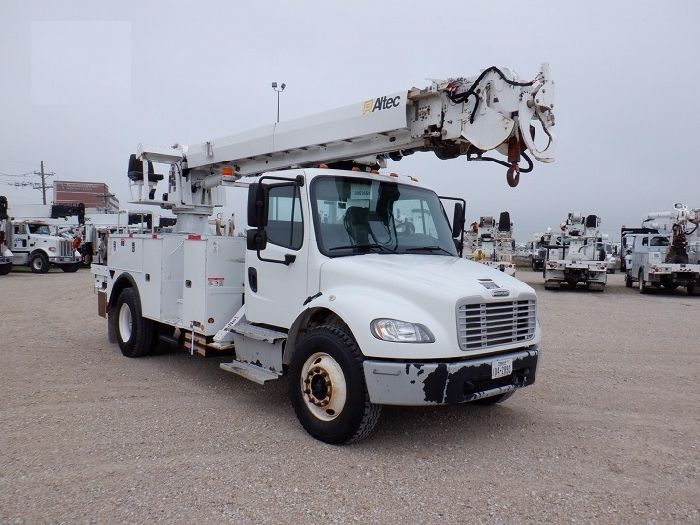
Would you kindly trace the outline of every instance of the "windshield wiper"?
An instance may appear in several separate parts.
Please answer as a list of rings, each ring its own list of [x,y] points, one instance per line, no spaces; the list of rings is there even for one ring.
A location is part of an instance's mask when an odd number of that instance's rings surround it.
[[[378,244],[364,244],[362,245],[351,245],[337,246],[329,248],[328,247],[328,251],[340,250],[345,249],[350,249],[354,250],[358,252],[379,251],[379,252],[386,251],[391,253],[395,253],[395,251],[385,246]]]
[[[444,248],[437,246],[427,246],[423,247],[406,247],[405,250],[406,252],[413,251],[426,251],[430,252],[437,251],[441,251],[451,256],[455,256],[455,254]]]

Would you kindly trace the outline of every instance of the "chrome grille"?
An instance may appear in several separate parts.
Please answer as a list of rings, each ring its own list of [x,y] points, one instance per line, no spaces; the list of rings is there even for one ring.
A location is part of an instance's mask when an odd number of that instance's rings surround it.
[[[526,342],[534,337],[536,322],[536,301],[533,297],[514,301],[509,301],[489,303],[479,302],[474,303],[464,302],[457,305],[458,339],[462,350],[475,350],[490,347],[521,342]]]
[[[68,257],[73,256],[72,246],[72,242],[67,240],[61,240],[60,242],[59,240],[59,245],[60,257]]]

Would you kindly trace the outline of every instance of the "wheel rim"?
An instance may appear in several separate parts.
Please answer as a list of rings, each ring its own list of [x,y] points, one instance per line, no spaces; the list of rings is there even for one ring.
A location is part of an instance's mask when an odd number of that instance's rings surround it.
[[[309,411],[313,416],[322,421],[331,421],[337,418],[343,410],[347,397],[347,387],[344,374],[339,363],[328,354],[320,352],[312,355],[307,359],[302,368],[300,385],[303,399]]]
[[[132,317],[130,307],[126,304],[122,304],[119,313],[118,321],[119,335],[123,342],[127,342],[131,338],[132,330]]]

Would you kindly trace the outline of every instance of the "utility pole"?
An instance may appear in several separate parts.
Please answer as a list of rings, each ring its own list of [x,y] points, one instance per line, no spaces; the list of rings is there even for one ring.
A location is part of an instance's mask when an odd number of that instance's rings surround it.
[[[41,188],[43,198],[43,202],[44,206],[47,202],[46,195],[46,189],[53,186],[46,186],[46,177],[50,177],[56,174],[52,172],[46,173],[44,167],[44,161],[41,161],[41,168],[40,172],[32,172],[36,175],[41,175],[41,186],[37,183],[33,183],[29,184],[26,183],[21,185],[31,185],[35,190]]]
[[[46,205],[46,191],[44,167],[44,163],[42,159],[41,164],[41,176],[42,186],[43,204]]]

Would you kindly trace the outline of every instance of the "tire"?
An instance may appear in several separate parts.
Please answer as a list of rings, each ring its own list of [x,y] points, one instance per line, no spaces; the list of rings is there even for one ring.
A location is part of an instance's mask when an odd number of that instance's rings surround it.
[[[630,277],[629,273],[626,273],[625,276],[625,285],[627,288],[631,288],[633,283],[632,282],[631,275]]]
[[[124,288],[120,294],[114,309],[109,315],[114,317],[117,342],[123,355],[132,358],[145,356],[149,353],[153,342],[153,322],[142,317],[140,298],[134,288]]]
[[[693,296],[695,293],[695,286],[692,284],[686,286],[687,293],[689,296]]]
[[[60,267],[62,271],[68,273],[72,273],[77,272],[81,265],[80,261],[71,265],[61,265]]]
[[[512,390],[512,391],[501,394],[494,396],[489,397],[476,400],[471,402],[473,404],[483,406],[489,406],[501,403],[513,396],[516,390]]]
[[[30,267],[32,272],[39,274],[44,274],[49,271],[50,265],[48,258],[44,253],[40,252],[33,255],[30,260]]]
[[[646,294],[650,292],[649,288],[645,283],[643,276],[643,270],[640,270],[639,275],[639,290],[640,294]]]
[[[292,356],[289,369],[289,396],[298,419],[306,431],[315,438],[328,444],[341,445],[358,441],[370,434],[380,416],[381,406],[370,403],[362,365],[363,357],[353,337],[343,329],[333,325],[323,325],[310,330],[299,341]]]
[[[91,266],[93,259],[93,258],[92,254],[88,253],[86,255],[85,253],[83,260],[83,264],[87,266]]]
[[[537,270],[537,265],[535,261],[533,260],[531,265],[533,273],[534,272],[538,271]]]
[[[12,268],[12,263],[8,263],[0,266],[0,275],[5,275],[9,274]]]

